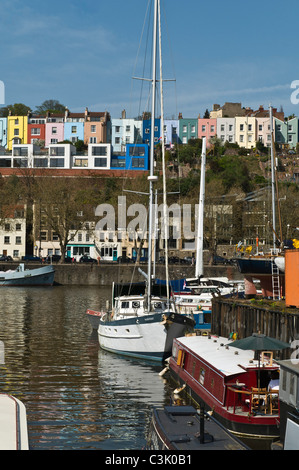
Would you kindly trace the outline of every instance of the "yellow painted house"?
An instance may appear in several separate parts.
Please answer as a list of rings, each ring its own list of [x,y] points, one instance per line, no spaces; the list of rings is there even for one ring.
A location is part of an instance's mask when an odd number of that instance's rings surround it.
[[[27,144],[28,142],[27,138],[28,134],[28,115],[22,116],[15,116],[9,115],[7,118],[7,146],[8,150],[12,150],[12,144]]]
[[[246,148],[248,149],[256,147],[256,118],[249,116],[241,116],[239,117],[235,117],[235,139],[236,143],[238,143],[241,148]]]

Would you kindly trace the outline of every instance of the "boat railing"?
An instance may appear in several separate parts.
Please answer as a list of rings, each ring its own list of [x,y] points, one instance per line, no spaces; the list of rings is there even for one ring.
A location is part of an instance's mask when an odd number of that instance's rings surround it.
[[[268,390],[265,388],[253,388],[249,389],[245,384],[232,384],[226,387],[228,392],[227,399],[227,409],[232,408],[234,414],[242,413],[246,412],[250,415],[269,415],[278,414],[279,410],[278,390]]]

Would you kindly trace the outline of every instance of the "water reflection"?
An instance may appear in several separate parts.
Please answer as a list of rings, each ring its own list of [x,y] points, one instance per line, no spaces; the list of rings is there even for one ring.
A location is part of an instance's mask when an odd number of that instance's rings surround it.
[[[2,288],[0,292],[1,297],[0,318],[0,340],[4,343],[5,357],[4,364],[0,364],[0,391],[12,394],[23,401],[27,410],[30,449],[103,449],[107,450],[126,449],[139,449],[144,446],[146,429],[150,418],[152,406],[167,403],[169,395],[168,385],[157,375],[161,367],[121,358],[103,351],[99,348],[97,336],[93,334],[85,314],[87,308],[101,308],[110,297],[110,289],[91,287],[75,287],[31,288]]]

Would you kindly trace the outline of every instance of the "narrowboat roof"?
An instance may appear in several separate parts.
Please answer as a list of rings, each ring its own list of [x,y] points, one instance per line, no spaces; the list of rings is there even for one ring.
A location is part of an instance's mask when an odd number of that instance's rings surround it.
[[[203,336],[193,336],[177,338],[177,341],[183,345],[195,355],[201,358],[224,376],[246,373],[248,369],[257,368],[258,366],[258,361],[254,359],[254,352],[251,350],[241,350],[241,349],[229,346],[231,341],[224,337],[214,336]]]

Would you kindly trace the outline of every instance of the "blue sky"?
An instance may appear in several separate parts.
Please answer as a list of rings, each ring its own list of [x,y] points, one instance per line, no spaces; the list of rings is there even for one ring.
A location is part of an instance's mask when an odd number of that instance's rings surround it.
[[[0,21],[1,35],[0,47],[1,65],[0,79],[5,84],[5,105],[21,102],[34,109],[46,99],[56,99],[73,111],[83,111],[87,105],[90,110],[109,111],[113,118],[120,117],[122,109],[127,109],[127,117],[134,117],[140,110],[140,82],[131,79],[142,69],[146,34],[140,43],[149,0],[115,0],[111,2],[104,1],[78,0],[2,0]],[[176,82],[165,83],[165,117],[172,117],[181,112],[184,117],[196,117],[207,109],[212,109],[213,103],[222,104],[227,101],[238,102],[256,109],[259,105],[283,107],[285,114],[299,115],[299,104],[291,104],[291,83],[299,78],[298,43],[297,39],[299,6],[298,0],[290,0],[286,3],[276,0],[253,0],[249,2],[215,0],[211,2],[199,0],[162,0],[164,78],[175,78]]]

